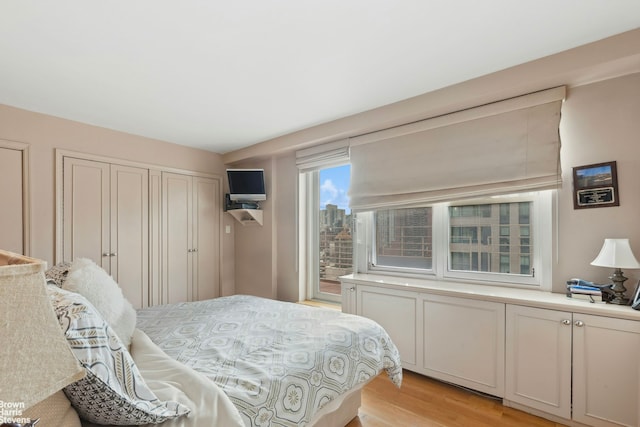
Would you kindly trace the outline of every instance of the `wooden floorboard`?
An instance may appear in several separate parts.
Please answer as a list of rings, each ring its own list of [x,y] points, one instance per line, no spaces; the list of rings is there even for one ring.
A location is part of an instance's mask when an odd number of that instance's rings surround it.
[[[362,404],[359,411],[359,416],[350,422],[346,427],[471,427],[564,427],[566,426],[514,409],[503,406],[500,400],[454,386],[405,370],[403,376],[403,386],[399,389],[394,386],[384,373],[365,386],[362,393]]]

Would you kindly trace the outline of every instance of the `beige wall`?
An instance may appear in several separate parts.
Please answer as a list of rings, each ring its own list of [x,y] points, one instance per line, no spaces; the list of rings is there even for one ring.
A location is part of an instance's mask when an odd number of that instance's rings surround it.
[[[554,289],[560,292],[565,281],[572,277],[581,277],[601,283],[609,283],[608,276],[612,273],[611,269],[591,266],[590,262],[597,256],[605,238],[629,238],[636,257],[640,257],[640,73],[628,76],[570,89],[563,107],[561,124],[563,184],[558,196],[558,246],[557,263],[554,267]],[[572,167],[604,162],[617,161],[620,207],[614,207],[573,210]],[[640,270],[623,271],[629,279],[624,286],[633,290],[640,275]]]
[[[278,197],[275,204],[276,213],[277,253],[277,270],[276,274],[277,284],[277,298],[286,301],[298,301],[301,295],[299,287],[297,249],[297,228],[298,224],[297,215],[298,170],[295,164],[295,157],[292,152],[287,155],[281,155],[276,158],[275,169],[275,178],[278,184]]]
[[[298,169],[295,164],[294,152],[281,155],[257,159],[233,164],[233,168],[263,168],[265,172],[265,183],[268,199],[260,204],[264,214],[262,226],[244,226],[237,222],[233,225],[235,232],[235,257],[240,260],[235,265],[235,289],[237,294],[249,294],[287,301],[298,301],[300,297],[297,264],[297,221],[296,214]],[[224,214],[228,220],[230,215]]]
[[[6,106],[0,104],[0,139],[20,142],[29,144],[30,160],[31,242],[30,256],[46,260],[51,266],[55,258],[55,149],[62,149],[142,163],[218,175],[223,176],[224,168],[220,155],[183,146],[137,136]],[[225,243],[223,252],[222,293],[229,294],[233,292],[233,273],[228,271],[225,266],[233,267],[233,245],[229,243],[229,237],[225,234],[222,239]]]
[[[244,226],[237,222],[234,224],[235,238],[235,249],[234,253],[241,261],[235,264],[235,290],[237,294],[249,294],[269,298],[277,298],[276,266],[277,260],[277,232],[274,220],[274,205],[278,197],[277,188],[277,182],[274,178],[274,158],[258,159],[233,165],[234,168],[262,168],[265,172],[265,187],[268,199],[259,203],[263,212],[263,226],[251,225]],[[231,217],[225,213],[225,217]]]

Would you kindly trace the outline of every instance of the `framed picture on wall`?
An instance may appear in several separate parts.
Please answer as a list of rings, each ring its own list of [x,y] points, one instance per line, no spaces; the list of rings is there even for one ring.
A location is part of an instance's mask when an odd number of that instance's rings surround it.
[[[640,310],[640,279],[637,284],[631,299],[631,307],[637,310]]]
[[[619,206],[616,161],[608,162],[576,167],[573,168],[574,204],[574,209],[594,208],[599,207]]]

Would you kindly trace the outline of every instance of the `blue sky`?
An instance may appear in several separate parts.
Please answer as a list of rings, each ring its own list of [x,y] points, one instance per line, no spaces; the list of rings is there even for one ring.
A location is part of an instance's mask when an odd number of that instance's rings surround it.
[[[350,165],[346,165],[327,169],[320,170],[320,208],[323,210],[328,203],[337,205],[341,209],[345,209],[347,214],[350,213],[348,191],[350,183]]]

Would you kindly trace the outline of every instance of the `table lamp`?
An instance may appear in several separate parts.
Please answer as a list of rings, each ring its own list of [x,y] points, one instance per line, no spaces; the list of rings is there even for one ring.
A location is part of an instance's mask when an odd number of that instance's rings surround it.
[[[50,396],[84,376],[84,370],[79,364],[71,350],[60,326],[46,289],[45,262],[10,252],[0,250],[0,401],[17,409],[12,415],[19,415],[23,409],[27,409]]]
[[[635,269],[640,268],[640,264],[634,255],[630,247],[629,239],[616,239],[606,238],[603,246],[599,254],[590,264],[596,266],[615,268],[613,274],[609,277],[613,283],[612,290],[614,294],[613,298],[608,302],[613,304],[626,305],[629,303],[629,299],[625,296],[626,289],[623,283],[628,278],[623,275],[621,269]]]

